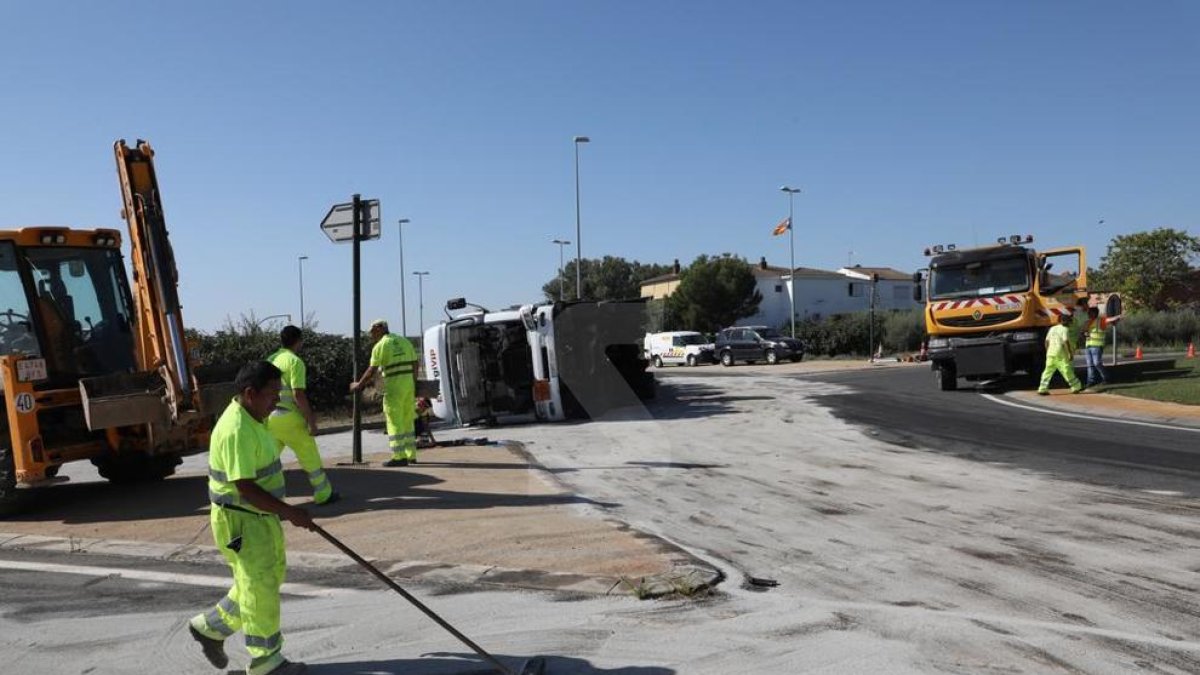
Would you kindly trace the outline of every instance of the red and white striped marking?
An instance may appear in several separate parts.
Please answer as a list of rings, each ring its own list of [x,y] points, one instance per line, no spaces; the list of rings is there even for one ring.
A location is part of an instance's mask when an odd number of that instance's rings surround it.
[[[934,311],[965,309],[978,306],[989,307],[1010,304],[1020,304],[1023,299],[1021,295],[1005,295],[1000,296],[949,301],[944,301],[937,303],[933,306]]]

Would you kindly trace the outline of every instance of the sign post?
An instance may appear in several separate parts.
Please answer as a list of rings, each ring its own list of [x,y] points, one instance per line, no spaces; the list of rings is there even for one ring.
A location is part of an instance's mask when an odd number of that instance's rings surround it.
[[[360,244],[363,239],[378,239],[381,231],[380,209],[379,200],[362,200],[360,194],[353,194],[351,202],[334,205],[321,223],[321,228],[334,243],[352,242],[353,331],[352,380],[358,377],[360,372],[361,338],[361,301]],[[352,436],[352,464],[361,464],[362,460],[360,391],[355,391],[352,396],[353,431]]]

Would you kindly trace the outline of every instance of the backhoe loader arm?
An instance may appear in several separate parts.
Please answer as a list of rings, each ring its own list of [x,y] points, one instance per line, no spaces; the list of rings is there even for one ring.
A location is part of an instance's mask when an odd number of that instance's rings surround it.
[[[144,371],[157,371],[163,375],[171,417],[177,419],[181,412],[195,408],[192,376],[187,357],[183,324],[177,286],[178,278],[173,251],[169,239],[153,162],[153,151],[147,142],[138,139],[136,148],[129,148],[123,139],[113,145],[123,198],[123,217],[128,224],[133,272],[132,286],[138,317],[135,323],[139,368]]]

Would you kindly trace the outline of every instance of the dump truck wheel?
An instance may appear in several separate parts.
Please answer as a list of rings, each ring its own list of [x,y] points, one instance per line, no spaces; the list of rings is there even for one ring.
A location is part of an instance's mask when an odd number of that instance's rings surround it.
[[[21,510],[23,503],[21,491],[16,488],[15,461],[7,440],[0,445],[0,516],[11,515]]]
[[[174,474],[177,466],[183,461],[178,455],[169,454],[150,456],[137,454],[128,456],[110,457],[92,460],[102,477],[114,483],[123,484],[162,480]]]
[[[953,391],[957,389],[957,378],[956,369],[952,366],[942,366],[934,369],[936,379],[940,390],[945,391]]]

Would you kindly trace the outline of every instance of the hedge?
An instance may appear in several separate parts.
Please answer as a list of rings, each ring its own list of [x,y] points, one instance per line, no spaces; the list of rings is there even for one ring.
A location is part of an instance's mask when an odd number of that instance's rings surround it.
[[[316,411],[344,410],[352,404],[348,392],[349,383],[361,373],[352,372],[353,340],[345,336],[311,332],[306,330],[304,334],[304,344],[300,356],[306,362],[308,379],[306,391],[310,402]],[[191,336],[198,346],[201,362],[211,364],[239,364],[268,356],[279,347],[278,332],[260,330],[222,330],[213,334],[195,333]],[[364,353],[360,361],[360,368],[366,367],[371,342],[365,336],[362,341]],[[375,396],[364,396],[365,409],[378,408]]]

